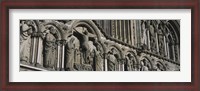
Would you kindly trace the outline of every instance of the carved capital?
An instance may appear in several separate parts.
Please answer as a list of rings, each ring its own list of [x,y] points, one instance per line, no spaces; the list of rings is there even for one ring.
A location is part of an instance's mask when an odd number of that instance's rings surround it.
[[[127,59],[118,59],[118,60],[120,64],[124,64],[126,60]]]
[[[33,37],[38,37],[38,33],[36,32],[34,32],[30,35]]]
[[[66,40],[57,40],[56,42],[58,46],[62,46],[66,44]]]
[[[44,36],[45,35],[41,32],[33,32],[31,36],[34,37],[39,37],[43,38]]]

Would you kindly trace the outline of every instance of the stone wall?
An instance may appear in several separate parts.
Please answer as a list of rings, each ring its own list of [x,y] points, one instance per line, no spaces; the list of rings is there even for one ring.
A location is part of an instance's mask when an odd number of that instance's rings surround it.
[[[179,40],[179,36],[176,32],[181,30],[171,30],[175,27],[172,22],[176,22],[176,20],[156,20],[158,21],[150,20],[20,20],[20,63],[21,71],[28,70],[38,70],[61,71],[180,71],[179,51],[180,45]],[[169,53],[173,53],[171,57]]]

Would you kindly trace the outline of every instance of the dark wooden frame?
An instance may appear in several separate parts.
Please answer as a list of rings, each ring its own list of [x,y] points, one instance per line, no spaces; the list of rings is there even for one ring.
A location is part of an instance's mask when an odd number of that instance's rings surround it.
[[[1,86],[1,90],[6,90],[4,91],[11,90],[15,91],[18,90],[20,91],[25,90],[45,90],[43,91],[50,90],[105,90],[126,90],[147,91],[145,90],[152,91],[183,91],[181,90],[188,91],[200,91],[200,86],[199,88],[200,80],[199,78],[200,76],[199,56],[199,19],[199,0],[181,0],[183,1],[177,0],[140,0],[109,0],[111,1],[103,0],[95,0],[97,1],[87,0],[83,1],[79,0],[66,0],[68,1],[60,0],[56,1],[50,0],[51,1],[45,0],[36,0],[32,1],[18,0],[5,0],[1,2],[1,30],[0,34],[1,44],[1,53],[0,58],[1,62],[0,66],[1,70],[0,82]],[[77,9],[191,9],[192,11],[192,30],[192,55],[192,72],[191,77],[192,75],[192,82],[184,82],[180,83],[174,82],[167,83],[163,82],[151,82],[147,83],[141,82],[136,82],[138,83],[132,82],[123,83],[117,82],[106,82],[102,83],[98,82],[94,83],[94,82],[90,83],[86,82],[78,83],[74,82],[58,83],[53,82],[51,83],[45,83],[47,82],[42,83],[36,82],[38,83],[13,83],[9,82],[9,55],[9,9],[72,9]],[[166,79],[168,78],[163,78]]]

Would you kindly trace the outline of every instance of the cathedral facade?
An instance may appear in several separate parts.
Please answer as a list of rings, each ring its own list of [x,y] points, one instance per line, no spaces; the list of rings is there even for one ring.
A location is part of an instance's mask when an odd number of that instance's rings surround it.
[[[180,71],[180,20],[20,20],[20,71]]]

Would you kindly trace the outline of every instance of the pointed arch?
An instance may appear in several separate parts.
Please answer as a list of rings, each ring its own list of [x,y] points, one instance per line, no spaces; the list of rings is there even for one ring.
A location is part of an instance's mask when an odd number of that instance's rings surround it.
[[[126,55],[130,54],[133,55],[134,58],[137,64],[139,63],[139,61],[137,57],[136,53],[135,53],[132,51],[128,51],[127,50]]]
[[[115,49],[118,51],[119,55],[118,55],[120,59],[123,59],[124,57],[122,53],[123,53],[120,47],[117,45],[112,44],[112,45],[109,46],[108,49],[109,47],[108,51],[109,51],[114,48]]]
[[[139,60],[140,62],[140,66],[142,61],[146,61],[148,64],[146,65],[150,68],[148,69],[151,70],[153,69],[153,64],[151,60],[147,57],[146,56],[142,56],[142,58],[141,56]]]
[[[160,71],[166,71],[167,69],[163,62],[159,61],[156,62],[158,63],[154,64],[158,67],[158,66],[162,66],[164,68]],[[159,67],[159,69],[160,69],[160,68]]]
[[[101,38],[101,34],[100,31],[96,25],[95,26],[94,22],[91,21],[93,20],[73,20],[71,25],[70,26],[69,30],[70,30],[74,31],[73,27],[74,28],[78,26],[83,26],[89,28],[89,32],[95,34],[96,35],[98,40],[102,39]]]
[[[58,36],[56,37],[58,37],[57,40],[62,40],[63,38],[63,34],[62,36],[63,32],[62,28],[60,24],[61,23],[59,23],[55,21],[51,21],[53,22],[49,22],[43,25],[46,26],[50,25],[56,28]]]

